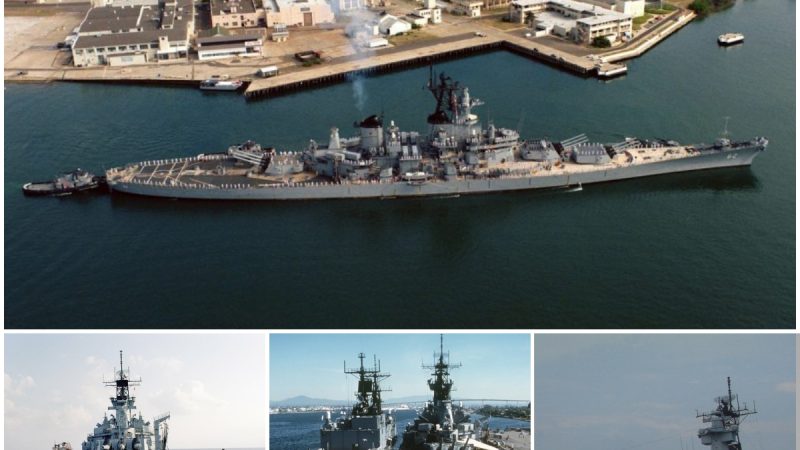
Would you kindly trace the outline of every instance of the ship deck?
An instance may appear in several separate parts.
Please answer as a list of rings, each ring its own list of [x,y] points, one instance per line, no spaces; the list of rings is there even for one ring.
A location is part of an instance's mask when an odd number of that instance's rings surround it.
[[[201,188],[268,188],[288,185],[327,184],[332,183],[330,179],[307,172],[279,176],[257,175],[247,174],[253,166],[238,161],[223,154],[150,161],[131,164],[121,168],[112,169],[107,172],[109,182],[131,183],[164,186],[178,186]],[[548,163],[532,161],[516,161],[503,163],[477,169],[475,174],[466,177],[512,178],[567,175],[622,168],[696,156],[700,153],[691,146],[677,147],[633,148],[614,156],[609,162],[602,164],[579,164],[571,162],[562,162]],[[352,184],[378,183],[378,181],[343,181]],[[432,179],[429,183],[446,182],[440,179]],[[400,182],[399,178],[394,180],[384,182]]]

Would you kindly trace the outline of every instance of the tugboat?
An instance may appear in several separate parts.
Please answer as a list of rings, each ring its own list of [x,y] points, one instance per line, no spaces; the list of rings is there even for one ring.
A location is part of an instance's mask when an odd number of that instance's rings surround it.
[[[494,450],[497,448],[477,440],[479,432],[475,428],[475,424],[470,422],[470,418],[461,405],[454,406],[450,394],[454,383],[450,378],[450,369],[460,368],[461,364],[449,364],[449,353],[443,352],[443,337],[440,335],[440,352],[434,354],[435,363],[429,366],[423,365],[424,369],[434,370],[428,382],[428,386],[433,392],[433,402],[426,402],[425,408],[415,420],[406,427],[401,446],[402,450]]]
[[[167,421],[170,417],[169,413],[162,414],[151,421],[145,421],[140,413],[136,415],[135,397],[130,395],[130,387],[141,385],[141,379],[133,380],[130,376],[130,371],[123,368],[123,354],[120,350],[120,370],[116,372],[114,381],[102,382],[106,386],[115,388],[115,396],[110,397],[111,406],[107,409],[114,412],[110,417],[104,415],[103,421],[96,424],[93,431],[82,444],[81,450],[108,450],[112,449],[149,450],[167,450],[168,425]]]
[[[241,88],[244,83],[240,80],[224,80],[211,78],[205,80],[200,83],[200,90],[223,91],[235,91]]]
[[[719,36],[718,39],[718,44],[722,46],[728,46],[738,44],[744,42],[744,35],[740,33],[727,33]]]
[[[392,416],[382,410],[381,392],[387,391],[380,388],[380,381],[388,378],[390,374],[381,372],[380,363],[376,360],[371,368],[365,368],[364,363],[365,353],[359,353],[360,369],[347,369],[345,363],[344,372],[358,377],[357,403],[353,406],[349,417],[342,417],[332,422],[329,410],[324,417],[324,422],[320,431],[320,449],[325,450],[390,450],[396,438],[396,425]]]
[[[739,404],[737,395],[732,394],[730,376],[727,381],[728,392],[726,396],[716,397],[717,406],[715,410],[709,412],[697,413],[696,417],[701,419],[703,423],[711,423],[707,428],[701,428],[698,432],[698,437],[703,445],[710,446],[710,450],[743,450],[739,437],[739,427],[745,417],[757,413],[754,403],[752,411],[745,404],[742,408]]]
[[[98,176],[79,168],[74,171],[62,174],[52,181],[26,183],[22,188],[25,195],[38,196],[43,196],[50,195],[57,196],[68,195],[77,192],[95,189],[106,184],[105,180],[105,176]]]

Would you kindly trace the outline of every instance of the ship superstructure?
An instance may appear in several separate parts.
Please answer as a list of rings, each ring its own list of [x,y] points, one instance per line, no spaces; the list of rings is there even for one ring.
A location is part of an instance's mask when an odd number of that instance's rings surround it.
[[[102,422],[97,423],[93,431],[82,444],[81,450],[167,450],[168,425],[169,413],[163,414],[150,421],[145,420],[135,406],[135,398],[131,393],[131,388],[140,385],[142,380],[131,378],[129,369],[125,369],[123,365],[123,354],[120,350],[120,370],[115,372],[114,381],[104,381],[104,386],[113,387],[116,395],[110,397],[111,405],[108,410],[113,412],[110,416],[105,414]]]
[[[572,187],[584,184],[695,170],[750,165],[755,157],[767,148],[768,140],[762,137],[736,143],[724,136],[710,145],[684,145],[672,140],[642,140],[630,137],[616,143],[593,143],[583,134],[559,141],[544,139],[521,141],[518,131],[489,124],[482,126],[474,110],[483,103],[472,96],[468,88],[442,74],[435,75],[432,70],[426,88],[431,92],[436,103],[435,111],[427,116],[428,132],[404,131],[393,121],[385,122],[383,115],[372,115],[355,124],[356,136],[342,138],[338,128],[332,128],[327,143],[311,140],[303,151],[279,151],[250,142],[228,148],[227,152],[136,163],[108,170],[107,181],[112,190],[135,194],[179,198],[218,199],[260,199],[283,200],[340,198],[380,198],[453,195],[546,188]]]
[[[359,353],[360,367],[356,369],[348,369],[345,362],[344,373],[355,376],[358,380],[356,395],[356,401],[349,414],[332,422],[330,412],[326,413],[320,433],[320,448],[326,450],[352,450],[356,449],[367,450],[376,450],[391,449],[396,437],[396,424],[391,414],[383,411],[381,393],[388,390],[381,387],[380,383],[391,375],[381,371],[380,362],[374,358],[373,365],[370,369],[364,365],[365,353]]]
[[[715,398],[717,405],[715,409],[709,412],[697,413],[697,417],[701,419],[703,423],[709,423],[710,425],[697,431],[702,444],[709,446],[711,450],[743,450],[739,437],[739,426],[747,416],[757,413],[754,404],[752,410],[748,408],[746,403],[740,407],[737,395],[732,393],[730,377],[727,377],[727,395]]]
[[[476,448],[487,449],[495,448],[479,441],[474,423],[470,422],[470,416],[466,413],[461,405],[455,405],[451,397],[454,382],[450,377],[450,370],[461,367],[461,365],[450,363],[449,354],[443,351],[443,336],[440,336],[440,347],[439,352],[434,353],[434,365],[423,365],[424,369],[432,370],[431,377],[428,381],[428,387],[433,393],[433,401],[427,402],[423,410],[413,423],[408,424],[404,433],[401,448],[405,450],[467,450]]]

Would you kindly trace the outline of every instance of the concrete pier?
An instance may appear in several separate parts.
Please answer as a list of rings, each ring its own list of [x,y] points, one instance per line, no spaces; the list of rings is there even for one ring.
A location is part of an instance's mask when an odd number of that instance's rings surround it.
[[[345,81],[353,76],[386,73],[395,70],[426,65],[434,62],[488,51],[505,50],[540,61],[580,76],[588,77],[595,76],[602,78],[604,73],[617,71],[625,73],[625,66],[621,61],[639,56],[690,22],[696,16],[692,11],[678,10],[654,27],[621,48],[593,55],[576,55],[550,46],[540,40],[529,39],[524,36],[486,28],[481,36],[471,33],[450,37],[446,41],[415,48],[392,48],[377,51],[368,58],[328,62],[318,67],[284,73],[277,77],[253,80],[244,92],[248,99],[263,98],[310,87]]]

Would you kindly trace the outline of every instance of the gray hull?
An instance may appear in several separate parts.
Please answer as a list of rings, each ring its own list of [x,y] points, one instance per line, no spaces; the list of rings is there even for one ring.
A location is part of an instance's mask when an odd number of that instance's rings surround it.
[[[750,165],[755,157],[762,149],[755,146],[732,150],[703,152],[695,156],[664,161],[620,167],[611,165],[606,169],[598,165],[595,170],[569,174],[524,176],[506,176],[495,178],[471,179],[461,179],[450,181],[433,181],[416,185],[403,181],[352,183],[307,183],[303,185],[280,185],[273,187],[191,187],[111,181],[108,186],[115,191],[137,195],[174,198],[219,200],[300,200],[323,199],[413,197],[432,196],[448,196],[564,187],[585,184],[597,183],[681,172]]]

